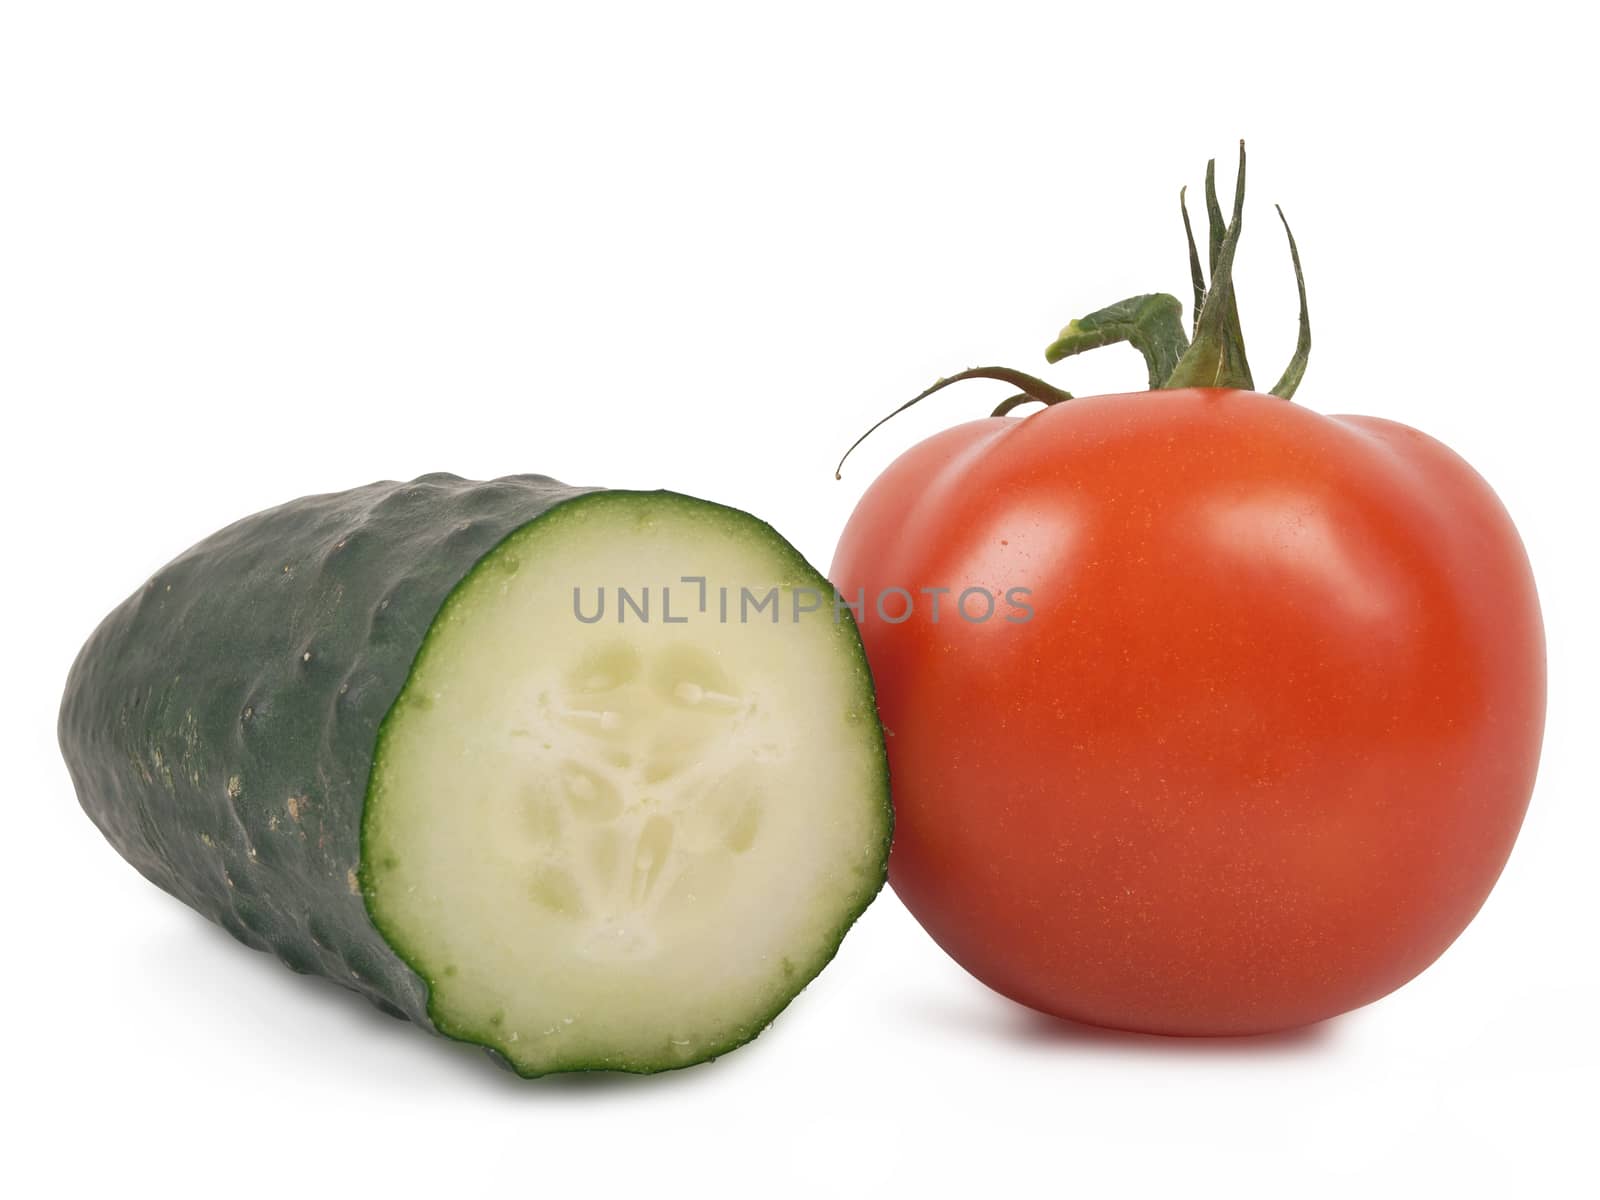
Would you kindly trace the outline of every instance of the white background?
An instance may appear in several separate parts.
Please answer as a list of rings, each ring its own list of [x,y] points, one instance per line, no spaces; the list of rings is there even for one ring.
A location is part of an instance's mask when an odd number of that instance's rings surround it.
[[[1594,1187],[1595,958],[1596,724],[1595,254],[1591,50],[1556,5],[1334,6],[991,5],[80,4],[56,1],[0,9],[0,378],[4,409],[5,867],[6,1178],[25,1195],[98,1184],[150,1195],[681,1194],[1227,1195],[1574,1193]],[[947,394],[880,431],[835,484],[834,458],[869,421],[944,372],[985,361],[1038,369],[1078,393],[1143,386],[1142,363],[1125,347],[1046,369],[1040,351],[1065,319],[1140,290],[1188,291],[1176,190],[1249,137],[1252,197],[1237,276],[1253,361],[1269,382],[1293,344],[1293,282],[1270,202],[1284,203],[1304,251],[1317,345],[1299,403],[1397,418],[1443,438],[1490,478],[1523,530],[1541,586],[1550,636],[1551,702],[1544,768],[1520,845],[1482,916],[1436,966],[1393,997],[1323,1027],[1257,1042],[1171,1042],[1051,1024],[970,981],[886,892],[849,937],[838,960],[757,1043],[713,1065],[648,1079],[515,1081],[468,1049],[432,1039],[237,945],[117,860],[79,811],[53,741],[56,705],[69,660],[99,618],[170,556],[232,518],[297,495],[441,469],[476,476],[534,470],[578,483],[683,489],[757,511],[825,567],[850,506],[891,455],[1005,394],[984,384]]]

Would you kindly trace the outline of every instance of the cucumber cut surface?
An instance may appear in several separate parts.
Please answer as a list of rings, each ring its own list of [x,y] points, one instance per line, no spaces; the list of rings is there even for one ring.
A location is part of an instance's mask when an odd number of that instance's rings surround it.
[[[884,881],[891,824],[883,738],[859,635],[822,577],[770,527],[743,512],[672,493],[575,489],[535,475],[480,482],[436,475],[295,501],[231,525],[167,565],[104,621],[74,663],[61,708],[60,741],[83,807],[118,851],[156,884],[295,970],[322,974],[428,1029],[486,1047],[524,1076],[571,1070],[659,1071],[707,1060],[754,1037],[822,968]]]
[[[751,1038],[832,955],[846,927],[881,885],[885,843],[881,743],[849,626],[835,622],[831,603],[794,621],[793,589],[818,587],[808,568],[743,513],[622,493],[600,493],[570,503],[515,534],[489,555],[447,603],[382,733],[366,811],[362,881],[374,919],[431,987],[430,1011],[441,1029],[494,1047],[525,1072],[592,1066],[647,1070],[701,1060]],[[724,622],[719,613],[722,588],[741,598],[778,588],[777,622],[735,602]],[[706,579],[707,612],[699,612],[700,585],[682,578]]]

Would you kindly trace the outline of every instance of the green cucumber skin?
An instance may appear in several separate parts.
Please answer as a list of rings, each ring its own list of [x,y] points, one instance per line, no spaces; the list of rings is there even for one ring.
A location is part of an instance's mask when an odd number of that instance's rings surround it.
[[[591,491],[530,474],[482,482],[433,473],[407,483],[384,481],[340,493],[306,497],[241,520],[180,555],[106,618],[84,646],[70,672],[60,712],[59,741],[81,804],[114,848],[147,878],[256,949],[272,952],[296,972],[320,974],[431,1030],[426,987],[370,921],[358,884],[363,807],[380,725],[403,687],[430,624],[452,589],[508,534],[561,503]]]

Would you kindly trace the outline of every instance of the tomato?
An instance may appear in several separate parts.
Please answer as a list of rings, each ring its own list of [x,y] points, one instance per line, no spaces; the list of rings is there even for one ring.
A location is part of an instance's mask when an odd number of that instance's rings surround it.
[[[1488,485],[1449,449],[1411,428],[1374,417],[1328,417],[1253,391],[1195,388],[1071,400],[1028,416],[972,420],[906,452],[868,489],[842,535],[830,576],[846,600],[866,594],[860,622],[887,730],[897,824],[890,876],[896,892],[939,944],[982,982],[1027,1006],[1082,1022],[1172,1035],[1250,1034],[1302,1025],[1366,1004],[1408,981],[1444,951],[1477,911],[1507,860],[1534,783],[1544,721],[1544,635],[1533,579],[1517,531]],[[987,618],[975,593],[962,616],[952,602],[966,588],[1027,593]]]

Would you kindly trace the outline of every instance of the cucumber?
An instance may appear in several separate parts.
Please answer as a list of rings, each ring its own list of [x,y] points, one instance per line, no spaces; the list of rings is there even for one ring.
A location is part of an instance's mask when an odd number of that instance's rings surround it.
[[[439,474],[298,500],[232,524],[171,562],[100,624],[72,667],[61,708],[59,740],[82,806],[114,847],[152,882],[296,971],[322,974],[434,1032],[483,1046],[523,1076],[577,1070],[661,1071],[707,1060],[753,1039],[826,964],[884,881],[891,824],[884,743],[860,636],[822,577],[770,527],[741,511],[672,493],[577,489],[535,475],[476,482]]]

